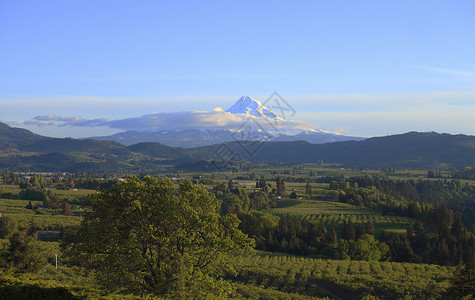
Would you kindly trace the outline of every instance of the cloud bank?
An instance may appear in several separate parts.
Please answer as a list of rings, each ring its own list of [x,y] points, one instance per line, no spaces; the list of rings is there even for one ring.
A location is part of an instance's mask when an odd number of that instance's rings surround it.
[[[0,99],[4,121],[12,126],[25,126],[38,133],[47,135],[84,137],[108,135],[127,130],[150,131],[169,129],[217,128],[235,130],[249,117],[226,113],[221,108],[211,109],[218,103],[233,102],[232,97],[191,96],[152,100],[140,99],[136,100],[104,98],[73,98],[35,101],[34,99]],[[451,91],[381,94],[301,95],[288,95],[284,98],[297,112],[297,116],[301,121],[288,120],[283,124],[276,124],[281,128],[292,129],[296,131],[314,129],[354,136],[369,137],[411,131],[432,131],[475,135],[475,91],[472,87],[465,91]],[[25,122],[25,114],[34,111],[37,116]],[[180,107],[189,107],[189,112],[172,112]],[[63,117],[71,111],[75,111],[78,117]],[[157,110],[158,106],[161,112],[146,114],[144,112]],[[57,114],[51,116],[52,108]],[[202,111],[199,107],[203,107],[208,111]],[[256,97],[256,99],[265,99],[265,97]],[[97,115],[105,117],[96,118]]]
[[[81,127],[107,127],[113,129],[143,131],[165,130],[204,129],[225,129],[234,130],[238,128],[247,120],[252,119],[258,123],[267,130],[279,130],[284,129],[288,131],[297,130],[311,130],[316,128],[316,126],[308,122],[288,120],[278,122],[264,117],[256,117],[243,114],[233,114],[225,111],[221,108],[217,107],[211,111],[200,111],[178,112],[170,113],[166,112],[149,114],[138,117],[134,117],[110,120],[104,119],[86,119],[79,116],[73,117],[63,117],[52,114],[36,116],[32,120],[23,122],[23,125],[32,126],[58,126],[62,127],[66,126]]]

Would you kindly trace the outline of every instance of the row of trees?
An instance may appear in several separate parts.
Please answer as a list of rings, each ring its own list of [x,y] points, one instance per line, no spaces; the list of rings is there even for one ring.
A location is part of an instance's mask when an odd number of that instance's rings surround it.
[[[371,178],[367,176],[353,178],[347,181],[334,182],[333,187],[338,189],[340,194],[339,198],[342,202],[379,209],[388,214],[393,214],[416,218],[417,222],[409,224],[407,233],[397,234],[385,234],[382,239],[390,247],[392,259],[396,261],[419,262],[456,265],[460,261],[468,261],[473,253],[475,248],[475,187],[467,185],[462,185],[460,181],[454,180],[440,180],[436,181],[418,180],[393,181],[387,178]]]
[[[325,225],[321,221],[309,220],[302,217],[286,215],[278,216],[267,213],[259,212],[255,212],[243,213],[239,215],[241,222],[239,228],[255,240],[257,249],[265,251],[291,253],[291,254],[307,256],[317,256],[340,259],[365,260],[391,260],[391,253],[389,247],[383,242],[375,240],[374,235],[374,223],[370,222],[366,223],[355,224],[350,221],[345,221],[338,232],[338,227],[334,225]]]
[[[460,260],[467,261],[475,248],[473,227],[466,227],[467,223],[473,224],[470,206],[473,188],[465,186],[457,187],[457,181],[438,181],[434,182],[424,181],[394,182],[388,179],[378,179],[363,177],[346,181],[330,181],[330,187],[338,190],[340,201],[363,206],[367,206],[382,210],[386,213],[408,216],[419,220],[415,225],[419,230],[413,231],[411,222],[406,234],[384,234],[381,241],[374,241],[375,227],[373,222],[354,224],[350,221],[344,221],[341,227],[330,224],[317,226],[310,221],[297,217],[261,215],[251,211],[272,208],[272,202],[261,189],[259,193],[262,205],[252,204],[255,197],[247,195],[244,190],[228,189],[228,193],[222,194],[224,213],[236,213],[242,221],[241,229],[256,240],[258,249],[269,251],[277,251],[303,255],[323,255],[336,258],[352,258],[359,257],[360,250],[350,253],[347,249],[362,249],[361,245],[367,245],[371,238],[373,249],[362,256],[374,258],[408,262],[421,262],[456,265]],[[450,210],[444,204],[454,194],[464,197],[464,205],[454,206],[454,210]],[[262,176],[255,186],[267,186]],[[340,234],[340,242],[336,237],[337,230]]]
[[[108,189],[117,182],[117,180],[100,178],[93,178],[95,177],[67,174],[52,174],[48,176],[41,174],[32,174],[28,176],[21,176],[17,173],[6,170],[0,170],[0,180],[5,184],[14,185],[18,185],[23,189],[34,189],[36,188],[41,189],[50,188],[61,189],[61,190],[77,188],[94,190],[99,189]]]
[[[443,205],[455,213],[460,214],[466,227],[469,228],[475,223],[475,186],[464,184],[457,180],[439,180],[435,181],[431,180],[401,180],[395,181],[385,178],[379,178],[377,179],[366,176],[353,178],[347,181],[334,182],[332,188],[339,191],[339,200],[342,202],[381,210],[384,214],[393,214],[405,216],[425,221],[438,205]]]
[[[392,234],[386,234],[382,236],[382,240],[388,244],[391,250],[391,256],[394,261],[399,261],[421,263],[432,263],[444,265],[456,265],[461,261],[468,262],[474,253],[475,245],[475,235],[471,232],[467,230],[463,224],[460,216],[455,217],[448,223],[449,218],[442,217],[445,215],[450,215],[450,211],[443,207],[439,207],[427,222],[417,221],[413,224],[409,224],[406,233]]]
[[[475,178],[475,168],[469,167],[467,167],[463,169],[465,170],[454,172],[453,177],[454,178],[461,179],[474,180]]]

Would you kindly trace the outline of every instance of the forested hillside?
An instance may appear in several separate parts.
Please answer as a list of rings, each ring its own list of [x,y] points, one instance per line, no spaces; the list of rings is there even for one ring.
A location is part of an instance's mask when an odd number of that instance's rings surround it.
[[[228,169],[233,165],[251,164],[257,162],[272,164],[305,163],[327,163],[356,168],[389,168],[449,169],[453,168],[460,169],[475,164],[475,136],[412,132],[400,135],[372,138],[363,141],[339,142],[324,144],[312,144],[302,141],[286,142],[246,143],[242,141],[196,148],[184,148],[170,147],[156,143],[140,143],[127,147],[111,141],[105,141],[50,138],[37,135],[23,129],[13,128],[2,123],[0,129],[0,167],[17,171],[78,172],[95,172],[102,173],[108,170],[128,172],[161,172],[167,169],[176,169],[213,172],[217,169]],[[222,148],[228,149],[223,157]]]
[[[260,149],[251,156],[246,151],[246,145],[238,142],[229,144],[241,157],[256,161],[264,161],[274,163],[315,163],[321,161],[328,163],[337,163],[346,166],[365,168],[379,168],[383,167],[402,168],[461,168],[475,164],[475,137],[463,135],[451,135],[447,134],[410,132],[405,134],[372,138],[361,141],[340,142],[316,145],[305,142],[275,142],[265,143],[261,146],[252,146]],[[200,148],[211,152],[218,147],[211,147]]]

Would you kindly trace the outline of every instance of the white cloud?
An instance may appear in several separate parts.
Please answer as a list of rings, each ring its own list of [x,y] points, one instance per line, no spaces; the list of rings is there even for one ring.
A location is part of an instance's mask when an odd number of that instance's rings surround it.
[[[433,131],[453,133],[475,134],[475,92],[473,88],[465,91],[448,91],[390,94],[299,95],[283,95],[285,99],[296,111],[295,120],[288,120],[283,124],[273,125],[297,130],[321,129],[331,132],[365,137],[410,131]],[[71,98],[56,98],[49,101],[29,99],[0,99],[4,122],[11,122],[44,131],[48,135],[57,129],[65,132],[68,127],[77,132],[82,131],[81,137],[90,136],[92,130],[116,131],[131,130],[155,130],[163,128],[189,129],[194,128],[208,128],[237,129],[247,117],[226,113],[219,105],[226,108],[235,102],[236,97],[226,96],[183,96],[178,97],[155,99],[125,99],[81,97]],[[28,109],[40,115],[34,118],[23,116]],[[189,108],[187,112],[173,112],[181,108]],[[256,100],[265,100],[267,96],[255,96]],[[161,111],[158,113],[143,113],[147,111]],[[63,117],[72,111],[74,116]],[[53,107],[56,114],[51,114]],[[18,120],[31,119],[24,122]],[[140,117],[127,117],[136,115]]]
[[[69,126],[90,127],[105,126],[104,124],[108,122],[104,119],[85,119],[79,116],[73,117],[63,117],[57,116],[53,114],[43,115],[34,117],[33,120],[23,122],[24,125],[48,126],[52,126],[56,125],[61,126]]]
[[[156,113],[135,117],[111,120],[99,119],[85,119],[79,116],[73,117],[62,117],[51,114],[33,117],[33,120],[23,122],[24,125],[31,126],[63,126],[86,127],[106,127],[114,129],[145,131],[143,130],[186,129],[206,128],[229,129],[233,130],[239,128],[248,118],[252,118],[262,126],[268,130],[279,130],[284,128],[287,130],[306,130],[315,129],[315,125],[306,122],[289,120],[276,122],[270,119],[250,116],[243,114],[233,114],[225,111],[219,107],[209,111],[197,111],[166,113]]]
[[[171,128],[176,129],[205,128],[223,128],[236,127],[243,121],[243,117],[217,110],[210,111],[212,112],[202,111],[181,112],[171,113],[157,113],[145,115],[139,117],[135,117],[113,120],[105,122],[104,125],[113,128],[128,130],[142,130],[163,129],[167,129]]]

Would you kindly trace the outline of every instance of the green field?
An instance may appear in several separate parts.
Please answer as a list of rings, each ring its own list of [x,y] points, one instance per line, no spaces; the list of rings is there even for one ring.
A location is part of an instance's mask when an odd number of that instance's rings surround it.
[[[377,215],[378,213],[372,210],[365,208],[338,202],[330,201],[306,200],[301,200],[284,199],[280,200],[277,200],[278,208],[274,208],[270,211],[275,214],[284,213],[304,215],[337,215],[341,216],[352,215]]]
[[[321,291],[326,290],[343,299],[358,299],[365,295],[374,295],[386,299],[400,299],[411,294],[414,299],[434,299],[448,287],[453,268],[433,265],[386,262],[373,262],[326,260],[297,257],[261,253],[254,256],[245,257],[234,280],[244,283],[248,283],[269,289],[275,289],[312,296],[322,296]]]
[[[63,227],[74,226],[78,226],[80,222],[80,216],[66,216],[58,214],[52,214],[46,210],[44,212],[38,209],[35,211],[28,209],[26,207],[30,201],[25,200],[0,199],[0,212],[2,212],[2,216],[9,216],[16,220],[20,224],[34,226],[42,230],[58,230]],[[31,201],[33,205],[41,205],[43,202],[35,201]]]
[[[224,279],[234,285],[235,290],[230,298],[243,299],[354,299],[371,299],[372,294],[381,299],[439,299],[448,287],[455,267],[425,264],[402,263],[383,261],[358,261],[325,259],[339,256],[326,255],[336,250],[336,242],[324,248],[312,249],[306,257],[275,252],[253,251],[240,256],[241,263],[234,266],[235,272],[224,273]],[[359,170],[333,168],[327,169],[312,164],[296,167],[263,167],[249,172],[216,174],[203,176],[199,173],[180,173],[175,175],[179,178],[207,182],[206,187],[210,190],[222,182],[226,187],[230,177],[242,177],[234,180],[235,186],[249,193],[256,189],[254,176],[264,175],[267,182],[272,188],[276,187],[275,176],[285,178],[286,196],[281,199],[268,199],[277,205],[262,211],[269,222],[285,215],[297,216],[309,224],[319,224],[308,220],[322,222],[329,234],[333,227],[339,238],[343,223],[350,221],[355,225],[374,223],[374,235],[377,239],[385,232],[397,234],[406,232],[407,225],[416,221],[408,217],[387,215],[376,209],[338,202],[339,191],[329,189],[329,183],[312,183],[312,198],[305,199],[306,179],[316,180],[320,177],[331,176],[347,179],[354,176],[387,176],[395,180],[414,180],[427,176],[427,171],[421,170],[395,171]],[[114,293],[108,295],[94,282],[92,274],[79,267],[71,265],[61,251],[58,239],[50,241],[37,241],[38,248],[46,263],[38,273],[24,273],[7,270],[0,271],[0,300],[5,292],[33,289],[38,289],[51,298],[60,298],[61,293],[89,299],[145,299],[138,296]],[[20,228],[33,227],[37,230],[58,233],[64,228],[80,226],[83,211],[78,203],[95,191],[79,189],[59,190],[51,188],[51,192],[72,204],[73,216],[61,215],[61,209],[27,209],[30,200],[0,199],[0,213],[17,221]],[[19,185],[0,185],[0,193],[20,194]],[[0,239],[0,249],[8,246],[8,239]],[[42,201],[30,201],[37,207],[44,205]],[[289,199],[292,191],[296,192],[298,199]],[[58,255],[58,269],[55,268],[55,255]],[[266,248],[270,251],[286,251]],[[471,184],[475,181],[462,181]],[[151,296],[146,299],[156,299]]]
[[[339,231],[344,221],[350,221],[355,224],[373,222],[375,226],[375,236],[380,237],[383,231],[397,233],[405,232],[407,226],[411,221],[408,217],[392,216],[383,215],[377,211],[362,207],[333,201],[303,200],[282,199],[277,201],[279,207],[270,209],[271,213],[277,215],[283,215],[287,214],[301,216],[306,219],[310,220],[321,221],[328,226],[333,226]]]

